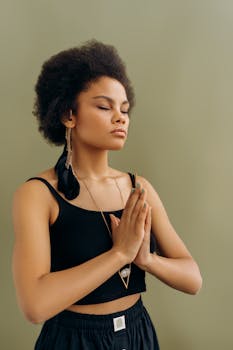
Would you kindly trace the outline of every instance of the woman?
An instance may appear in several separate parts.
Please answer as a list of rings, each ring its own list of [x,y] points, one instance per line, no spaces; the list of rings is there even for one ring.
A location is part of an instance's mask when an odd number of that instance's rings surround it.
[[[134,94],[123,63],[114,47],[92,40],[81,46],[60,52],[44,63],[36,85],[36,96],[34,112],[39,122],[39,129],[47,140],[57,145],[65,144],[65,148],[55,167],[41,172],[38,176],[27,181],[18,188],[14,196],[13,213],[15,236],[13,260],[13,274],[19,304],[27,319],[34,323],[44,323],[35,346],[35,350],[64,349],[134,349],[160,349],[155,329],[141,299],[141,293],[145,291],[145,272],[150,273],[171,287],[190,294],[195,294],[200,290],[202,281],[198,266],[172,226],[161,201],[153,186],[143,177],[111,168],[108,163],[108,151],[123,149],[129,129],[130,113],[134,104]]]

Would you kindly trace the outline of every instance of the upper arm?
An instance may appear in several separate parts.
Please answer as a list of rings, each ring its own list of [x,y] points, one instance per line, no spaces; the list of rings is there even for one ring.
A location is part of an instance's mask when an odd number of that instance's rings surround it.
[[[163,256],[172,258],[191,257],[191,255],[184,243],[176,232],[171,223],[161,200],[158,194],[150,182],[143,177],[137,175],[138,180],[141,184],[144,189],[146,189],[147,195],[147,200],[148,204],[152,207],[152,213],[151,211],[152,219],[151,224],[153,232],[156,238],[157,243],[161,252]]]
[[[14,195],[13,202],[14,243],[12,264],[13,276],[17,294],[20,303],[24,309],[27,302],[30,302],[37,279],[50,271],[50,250],[49,227],[50,207],[49,202],[50,196],[45,186],[37,181],[29,181],[18,188]]]

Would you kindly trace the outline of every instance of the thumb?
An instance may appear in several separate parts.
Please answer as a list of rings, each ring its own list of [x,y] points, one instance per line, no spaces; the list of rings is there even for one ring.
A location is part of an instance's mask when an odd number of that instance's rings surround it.
[[[111,220],[111,224],[112,230],[116,228],[117,226],[117,221],[115,216],[113,215],[115,214],[109,214]]]
[[[113,229],[116,225],[116,220],[114,215],[113,214],[109,214],[111,221],[111,225]]]

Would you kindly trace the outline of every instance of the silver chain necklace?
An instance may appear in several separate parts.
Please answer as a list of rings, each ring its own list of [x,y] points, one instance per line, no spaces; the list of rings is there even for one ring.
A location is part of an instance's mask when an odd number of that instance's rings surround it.
[[[126,289],[128,289],[130,275],[131,273],[131,264],[132,263],[128,264],[128,267],[124,267],[118,271],[118,273]],[[110,237],[112,238],[111,230],[110,229],[103,213],[98,206],[96,202],[86,184],[83,178],[82,180],[87,190],[95,205],[101,214],[109,233]],[[113,178],[120,193],[123,205],[124,208],[124,202],[121,190],[120,189],[116,179],[113,176]],[[79,181],[78,177],[75,170],[73,168],[73,172],[77,180]]]

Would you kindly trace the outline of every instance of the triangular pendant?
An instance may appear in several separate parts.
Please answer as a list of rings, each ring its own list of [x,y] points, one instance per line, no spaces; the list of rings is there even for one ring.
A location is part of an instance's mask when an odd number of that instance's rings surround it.
[[[131,263],[128,268],[123,268],[122,270],[118,271],[120,277],[126,289],[128,289],[129,281],[131,270]]]
[[[127,290],[128,288],[129,280],[129,276],[128,276],[125,278],[120,275],[120,272],[119,274],[124,285]]]

